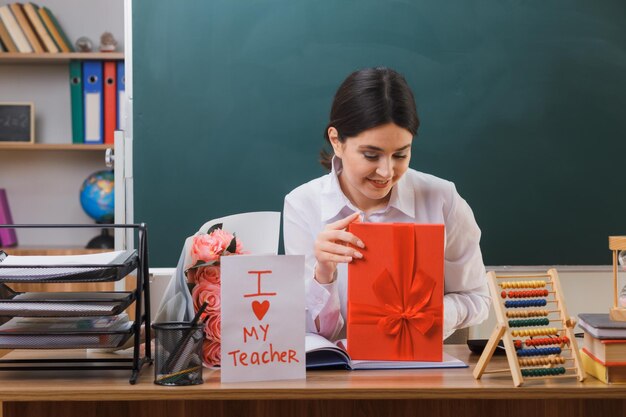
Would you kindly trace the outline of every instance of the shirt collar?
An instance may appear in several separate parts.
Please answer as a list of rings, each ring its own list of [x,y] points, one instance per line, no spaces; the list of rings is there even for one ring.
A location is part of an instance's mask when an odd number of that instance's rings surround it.
[[[414,219],[416,218],[415,207],[415,192],[409,181],[406,171],[396,185],[392,188],[391,195],[388,207],[397,209],[397,210]]]
[[[340,158],[333,156],[331,166],[331,172],[325,177],[322,185],[321,202],[321,221],[325,223],[337,216],[343,210],[347,208],[352,212],[360,211],[354,206],[344,194],[340,186],[338,177],[342,171],[342,162]],[[379,212],[385,212],[392,208],[398,210],[411,218],[415,218],[415,202],[414,191],[408,182],[406,173],[392,189],[389,203],[387,207]]]
[[[342,170],[342,160],[334,155],[331,162],[331,172],[324,178],[321,195],[322,199],[321,204],[321,220],[324,224],[339,214],[346,207],[350,208],[353,212],[358,211],[344,194],[340,186],[338,176]]]

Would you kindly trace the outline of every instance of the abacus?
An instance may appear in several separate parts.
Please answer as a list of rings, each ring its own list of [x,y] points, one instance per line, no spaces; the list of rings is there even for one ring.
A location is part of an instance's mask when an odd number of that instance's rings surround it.
[[[498,275],[494,272],[488,272],[488,281],[497,320],[497,324],[473,372],[475,378],[480,379],[483,374],[511,373],[515,387],[521,386],[526,378],[534,380],[553,378],[576,378],[582,382],[585,377],[573,330],[575,322],[567,313],[556,269],[549,269],[546,274],[520,275]],[[485,370],[500,340],[504,342],[509,368],[503,369]]]

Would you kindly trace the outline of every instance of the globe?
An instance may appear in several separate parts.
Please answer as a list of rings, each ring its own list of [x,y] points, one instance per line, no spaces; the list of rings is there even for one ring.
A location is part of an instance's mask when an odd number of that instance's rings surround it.
[[[112,223],[114,219],[114,175],[112,170],[102,170],[89,175],[82,184],[80,191],[80,202],[82,207],[86,214],[90,217],[97,223]]]

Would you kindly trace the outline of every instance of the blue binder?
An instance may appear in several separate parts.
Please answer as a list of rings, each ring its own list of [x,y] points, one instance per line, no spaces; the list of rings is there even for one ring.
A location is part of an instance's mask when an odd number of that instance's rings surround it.
[[[125,82],[125,68],[124,61],[118,61],[117,66],[117,91],[118,95],[117,100],[117,130],[125,130],[124,121],[125,109],[126,105]]]
[[[84,106],[84,113],[85,143],[98,144],[104,142],[103,115],[103,69],[101,61],[83,61],[83,68]]]

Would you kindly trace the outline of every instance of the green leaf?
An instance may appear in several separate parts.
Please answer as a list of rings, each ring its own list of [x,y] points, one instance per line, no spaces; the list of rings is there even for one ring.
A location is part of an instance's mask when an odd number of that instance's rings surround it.
[[[219,264],[219,260],[220,259],[209,262],[205,262],[201,260],[198,260],[195,265],[192,266],[188,268],[184,271],[186,277],[188,271],[192,269],[195,269],[206,266],[211,266],[217,264]]]
[[[194,269],[203,265],[205,262],[201,260],[199,260],[196,262],[197,263],[188,269]]]
[[[214,231],[218,229],[222,229],[223,228],[223,224],[222,223],[218,223],[212,226],[208,229],[207,234],[211,234]]]
[[[230,243],[226,250],[226,251],[234,254],[235,252],[236,254],[236,237],[233,237],[233,238]]]

